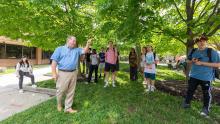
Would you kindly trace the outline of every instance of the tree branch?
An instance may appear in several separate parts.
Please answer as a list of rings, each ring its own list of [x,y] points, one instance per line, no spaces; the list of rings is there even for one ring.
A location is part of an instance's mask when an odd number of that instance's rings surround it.
[[[203,0],[200,0],[197,4],[194,9],[195,12],[196,10],[197,9],[199,5]]]
[[[183,40],[171,33],[168,34],[169,35],[177,40],[178,40],[184,44],[185,46],[186,44]],[[153,33],[162,34],[160,33],[167,34],[165,32],[167,32],[162,29],[159,29],[160,31],[161,32],[157,31],[152,31]]]
[[[204,12],[206,8],[209,4],[211,2],[208,1],[203,9],[199,15],[199,16],[197,20],[197,21],[194,22],[199,22],[204,16],[207,12],[208,11]]]
[[[172,37],[178,40],[184,44],[185,46],[186,44],[183,40],[176,36],[172,34],[171,35]]]
[[[187,21],[183,18],[183,17],[179,10],[179,9],[176,4],[174,0],[173,2],[175,7],[181,19],[185,22]]]
[[[185,21],[190,22],[192,19],[191,6],[190,7],[191,3],[191,0],[186,0],[186,8],[187,20]]]
[[[220,0],[217,0],[217,1],[214,7],[213,11],[209,16],[206,22],[204,23],[208,23],[211,17],[214,15],[217,8],[220,2]]]
[[[196,0],[193,0],[192,5],[192,7],[191,7],[194,14],[194,9]]]
[[[207,34],[207,36],[211,36],[217,32],[220,28],[220,23],[219,25],[215,27],[212,31]]]

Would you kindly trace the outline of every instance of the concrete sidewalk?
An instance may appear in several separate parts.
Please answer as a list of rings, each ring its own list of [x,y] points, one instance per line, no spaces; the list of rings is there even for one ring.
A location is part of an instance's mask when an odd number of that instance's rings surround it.
[[[15,114],[16,113],[21,112],[29,108],[47,100],[53,97],[50,95],[42,93],[38,93],[34,92],[26,91],[23,93],[18,93],[18,79],[15,74],[16,73],[14,73],[10,74],[0,75],[0,121],[5,119]],[[46,67],[44,67],[39,69],[35,69],[33,73],[34,73],[35,78],[35,82],[51,79],[52,78],[48,76],[44,76],[44,74],[51,72],[51,69],[49,65]],[[24,85],[30,84],[30,78],[25,77],[23,86]]]

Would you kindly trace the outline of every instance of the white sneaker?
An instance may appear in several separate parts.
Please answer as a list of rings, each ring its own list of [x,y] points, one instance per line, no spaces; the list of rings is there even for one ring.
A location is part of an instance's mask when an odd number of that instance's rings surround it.
[[[85,82],[85,84],[88,84],[88,82]]]
[[[112,83],[112,86],[115,87],[116,87],[115,83]]]
[[[106,84],[105,83],[104,88],[108,87],[108,84]]]
[[[143,85],[147,85],[147,82],[145,81],[143,81]]]
[[[24,93],[23,89],[21,89],[20,88],[19,93]]]
[[[151,90],[153,93],[156,89],[154,86],[151,86]]]
[[[108,81],[105,81],[104,89],[105,88],[108,86]]]
[[[145,89],[145,91],[146,93],[150,91],[149,89]]]
[[[32,87],[33,88],[37,88],[37,85],[33,84]]]

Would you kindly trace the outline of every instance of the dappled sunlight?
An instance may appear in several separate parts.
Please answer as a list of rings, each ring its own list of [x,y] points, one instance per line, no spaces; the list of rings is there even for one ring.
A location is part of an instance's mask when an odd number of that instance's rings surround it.
[[[117,74],[117,79],[116,77],[117,82],[121,85],[122,84],[127,84],[130,80],[128,74],[127,74],[120,72]]]
[[[83,108],[88,108],[90,104],[91,103],[87,100],[83,102]]]
[[[119,119],[119,114],[113,111],[111,111],[107,113],[110,123],[117,123],[118,117]]]

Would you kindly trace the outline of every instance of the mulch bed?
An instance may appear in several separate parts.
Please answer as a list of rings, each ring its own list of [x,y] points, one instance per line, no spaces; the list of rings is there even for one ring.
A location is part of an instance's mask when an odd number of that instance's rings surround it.
[[[157,81],[155,86],[156,86],[157,89],[161,91],[166,92],[172,95],[179,96],[183,96],[183,98],[186,94],[188,84],[184,81],[168,80],[170,81]],[[215,104],[220,105],[220,88],[214,87],[213,86],[212,93],[212,102],[217,103]],[[200,86],[198,86],[196,91],[194,95],[194,99],[198,100],[202,100],[203,98],[202,90]]]

